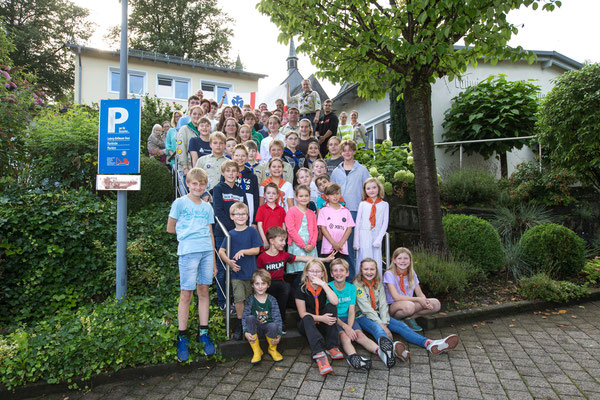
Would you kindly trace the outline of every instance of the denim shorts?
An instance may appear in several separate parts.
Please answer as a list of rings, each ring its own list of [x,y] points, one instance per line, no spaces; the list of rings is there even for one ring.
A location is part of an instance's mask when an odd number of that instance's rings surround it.
[[[214,258],[212,249],[207,251],[179,255],[180,290],[195,290],[197,285],[211,285],[212,283],[214,267]]]
[[[355,319],[353,323],[352,329],[355,330],[362,330],[356,319]],[[348,322],[348,317],[338,317],[341,321],[347,324]],[[336,324],[338,332],[341,332],[345,330],[338,324]]]

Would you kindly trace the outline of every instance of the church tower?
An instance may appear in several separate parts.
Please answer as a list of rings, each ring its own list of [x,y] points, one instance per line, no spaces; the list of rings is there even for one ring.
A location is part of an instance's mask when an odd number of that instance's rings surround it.
[[[291,38],[290,43],[289,54],[287,60],[287,66],[288,76],[292,74],[293,71],[298,69],[297,63],[298,61],[298,56],[297,58],[294,42]]]

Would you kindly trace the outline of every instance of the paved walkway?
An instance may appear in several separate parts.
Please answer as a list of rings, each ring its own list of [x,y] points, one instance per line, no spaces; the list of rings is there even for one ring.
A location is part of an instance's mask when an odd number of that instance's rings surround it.
[[[545,313],[529,313],[427,332],[428,337],[437,338],[453,333],[459,333],[461,342],[454,352],[435,356],[411,345],[411,363],[397,365],[388,371],[375,356],[371,372],[357,372],[349,368],[345,361],[336,361],[333,366],[335,374],[325,377],[320,376],[315,365],[309,361],[309,349],[285,350],[283,362],[276,364],[268,360],[253,368],[247,359],[220,364],[211,368],[199,368],[185,373],[99,386],[86,393],[73,392],[45,397],[55,399],[196,399],[349,399],[362,398],[371,400],[388,398],[441,399],[471,398],[476,399],[600,399],[600,302],[592,302],[579,306],[550,310]]]

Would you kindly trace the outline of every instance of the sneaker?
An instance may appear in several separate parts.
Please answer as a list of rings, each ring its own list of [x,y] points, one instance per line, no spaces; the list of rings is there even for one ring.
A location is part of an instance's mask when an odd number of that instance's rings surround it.
[[[365,358],[355,353],[347,356],[347,361],[349,365],[358,370],[366,370],[366,371],[370,370],[372,364],[371,360]]]
[[[189,352],[188,347],[189,339],[184,337],[179,337],[177,343],[177,357],[179,362],[184,362],[188,360],[190,355]]]
[[[415,332],[422,332],[423,330],[423,328],[417,324],[415,319],[413,318],[408,318],[404,320],[406,321],[405,322],[409,327],[409,328]]]
[[[400,359],[404,362],[408,362],[410,358],[410,352],[406,349],[406,345],[399,341],[393,342],[394,346],[394,353],[396,357]]]
[[[392,368],[396,362],[394,355],[394,343],[386,336],[381,336],[378,340],[378,345],[379,347],[377,353],[381,359],[388,369]]]
[[[326,357],[326,353],[322,351],[318,353],[316,353],[316,354],[311,357],[316,360],[323,357]]]
[[[336,347],[335,347],[326,351],[327,353],[332,359],[333,360],[343,359],[344,357],[342,352]]]
[[[208,334],[203,334],[199,336],[198,340],[201,345],[202,345],[205,355],[208,356],[215,354],[216,350],[212,340]]]
[[[281,334],[282,336],[287,334],[287,331],[283,330],[282,329]]]
[[[333,372],[333,371],[329,363],[328,359],[326,355],[323,355],[323,356],[316,359],[317,364],[318,366],[319,372],[321,375],[325,375],[330,373]]]
[[[439,354],[446,351],[451,350],[455,348],[459,342],[459,337],[454,334],[442,339],[434,340],[430,342],[427,346],[427,350],[434,354]]]

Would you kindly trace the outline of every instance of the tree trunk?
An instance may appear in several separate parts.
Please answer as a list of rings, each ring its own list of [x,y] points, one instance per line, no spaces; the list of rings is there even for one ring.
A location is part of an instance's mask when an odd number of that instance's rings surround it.
[[[501,176],[502,178],[506,178],[509,176],[508,175],[507,152],[503,152],[499,154],[500,162]]]
[[[405,107],[408,131],[410,135],[414,160],[415,177],[420,236],[422,242],[437,249],[445,249],[445,237],[443,232],[441,206],[437,178],[437,172],[434,148],[432,115],[431,110],[431,86],[426,78],[420,83],[417,77],[413,77],[413,81],[407,83],[404,93]]]

